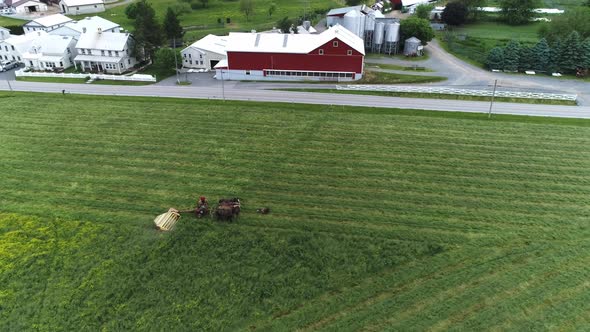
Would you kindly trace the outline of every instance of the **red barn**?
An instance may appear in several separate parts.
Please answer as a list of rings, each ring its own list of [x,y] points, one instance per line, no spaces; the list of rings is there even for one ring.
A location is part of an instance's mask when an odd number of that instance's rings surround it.
[[[351,32],[341,26],[337,25],[319,34],[287,34],[265,33],[230,33],[227,43],[227,61],[220,61],[215,67],[217,73],[216,78],[227,80],[317,80],[344,81],[359,80],[362,76],[365,51],[363,40]]]

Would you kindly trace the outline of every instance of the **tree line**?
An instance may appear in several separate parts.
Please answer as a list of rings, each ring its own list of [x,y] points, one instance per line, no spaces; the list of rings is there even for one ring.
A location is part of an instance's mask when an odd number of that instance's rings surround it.
[[[585,75],[590,67],[590,38],[582,39],[580,35],[577,31],[573,31],[564,39],[559,38],[550,45],[544,37],[532,47],[525,46],[516,41],[511,41],[504,47],[495,47],[488,53],[486,64],[489,69],[493,69],[509,71],[521,71],[533,70],[537,72],[550,73],[556,72],[581,75]]]

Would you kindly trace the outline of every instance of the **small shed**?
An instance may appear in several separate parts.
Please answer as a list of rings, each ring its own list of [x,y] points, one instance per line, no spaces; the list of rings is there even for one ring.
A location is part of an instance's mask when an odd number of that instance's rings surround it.
[[[405,40],[404,49],[404,55],[407,56],[422,56],[423,47],[420,40],[419,39],[415,37],[411,37],[411,38]]]

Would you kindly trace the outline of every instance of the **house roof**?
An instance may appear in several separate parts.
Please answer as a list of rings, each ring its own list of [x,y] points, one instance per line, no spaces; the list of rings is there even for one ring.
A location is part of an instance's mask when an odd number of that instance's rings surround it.
[[[89,31],[98,31],[99,27],[103,31],[108,31],[116,28],[120,28],[120,25],[116,23],[110,21],[98,16],[94,16],[90,17],[86,17],[80,21],[68,23],[64,26],[72,29],[73,30],[82,33],[84,27]]]
[[[195,42],[185,49],[192,48],[208,51],[219,54],[226,55],[226,49],[229,36],[218,36],[210,34]]]
[[[130,36],[128,33],[118,33],[104,32],[100,33],[97,31],[90,31],[81,34],[75,48],[89,49],[108,50],[120,51],[124,50]]]
[[[28,34],[20,35],[16,35],[9,38],[0,42],[1,43],[5,43],[14,46],[20,54],[26,53],[35,39],[43,37],[48,34],[44,31],[38,31]]]
[[[61,2],[67,6],[69,7],[74,6],[94,5],[95,4],[104,4],[104,0],[62,0]]]
[[[41,53],[49,55],[50,54],[63,54],[65,53],[73,38],[74,37],[68,36],[62,36],[46,34],[33,40],[29,48],[28,53],[37,54]]]
[[[230,33],[228,42],[227,51],[240,52],[280,53],[287,53],[306,54],[336,38],[345,43],[360,53],[364,55],[365,53],[363,40],[345,28],[338,24],[319,34],[288,34],[266,33]]]
[[[61,14],[53,14],[55,15],[44,16],[26,23],[25,26],[31,25],[47,27],[51,27],[57,25],[66,23],[71,22],[74,20],[70,18]]]

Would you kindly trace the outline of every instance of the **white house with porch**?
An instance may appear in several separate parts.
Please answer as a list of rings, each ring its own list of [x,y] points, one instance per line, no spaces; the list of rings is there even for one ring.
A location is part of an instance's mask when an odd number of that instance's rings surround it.
[[[30,34],[11,36],[10,38],[0,41],[0,60],[11,60],[19,62],[23,62],[23,56],[30,48],[33,43],[36,39],[41,38],[47,35],[47,33],[43,31],[38,31],[34,34]]]
[[[11,0],[4,3],[9,7],[13,9],[15,13],[20,14],[29,14],[39,12],[44,12],[48,10],[47,4],[34,0],[27,0],[13,1]]]
[[[76,45],[76,51],[78,55],[74,58],[75,66],[83,71],[91,71],[112,73],[116,73],[120,74],[131,69],[137,63],[136,59],[132,55],[133,44],[134,42],[132,36],[127,33],[106,33],[100,30],[90,31],[84,29]]]
[[[34,20],[30,21],[23,25],[23,29],[25,34],[32,33],[36,31],[44,31],[49,32],[63,26],[68,23],[74,21],[74,20],[61,14],[56,14],[38,18]]]
[[[50,34],[57,35],[68,36],[72,36],[78,40],[84,29],[87,31],[97,31],[101,29],[103,33],[120,33],[122,29],[120,25],[116,23],[110,21],[98,16],[94,16],[90,17],[86,17],[79,21],[67,23],[63,26],[51,31]]]
[[[73,63],[76,42],[74,38],[69,36],[45,35],[34,40],[31,44],[27,52],[22,55],[23,62],[27,68],[35,70],[53,70],[57,68],[65,69],[71,67]]]
[[[228,36],[218,36],[209,34],[181,51],[183,68],[195,68],[199,69],[212,70],[217,63],[227,57],[225,49],[227,45]]]
[[[60,8],[64,14],[75,15],[96,13],[105,11],[105,7],[104,0],[62,0],[58,3]]]

